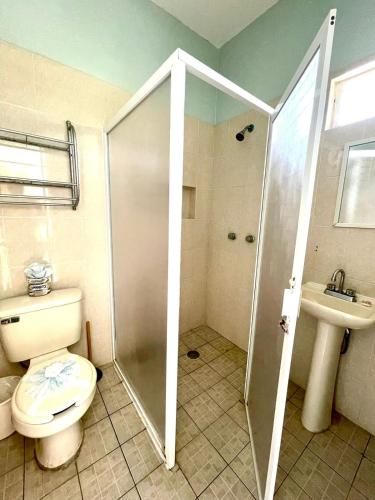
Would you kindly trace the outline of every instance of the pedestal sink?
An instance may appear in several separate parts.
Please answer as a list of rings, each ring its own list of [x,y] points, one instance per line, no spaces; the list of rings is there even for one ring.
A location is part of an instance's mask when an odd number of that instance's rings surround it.
[[[312,432],[320,432],[326,430],[330,425],[335,384],[340,355],[340,350],[344,334],[346,328],[358,330],[367,328],[375,324],[375,299],[361,295],[357,295],[357,302],[350,302],[324,294],[325,285],[310,282],[302,285],[302,292],[301,307],[304,311],[317,318],[318,322],[316,338],[302,414],[302,423],[304,427]]]

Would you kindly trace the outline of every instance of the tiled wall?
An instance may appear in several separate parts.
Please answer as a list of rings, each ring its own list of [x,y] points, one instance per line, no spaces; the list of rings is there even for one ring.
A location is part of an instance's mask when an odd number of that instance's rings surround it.
[[[195,187],[195,218],[182,219],[182,245],[181,280],[180,332],[184,332],[190,329],[206,323],[207,260],[208,252],[208,244],[209,222],[211,203],[211,193],[214,147],[214,126],[198,119],[186,116],[185,121],[184,186]]]
[[[315,193],[314,207],[307,252],[304,281],[313,281],[324,284],[330,281],[331,275],[336,268],[343,268],[347,275],[345,283],[347,287],[356,289],[359,293],[375,297],[375,229],[344,228],[332,226],[336,201],[344,143],[375,136],[375,118],[364,121],[325,131],[322,137]],[[375,435],[375,327],[362,331],[352,331],[348,352],[341,357],[335,396],[335,406],[339,412],[371,433]],[[306,387],[316,330],[316,320],[302,312],[298,323],[292,367],[292,379],[302,387]]]
[[[249,243],[245,241],[246,234],[252,234],[257,237],[267,131],[268,118],[256,111],[251,111],[224,122],[215,127],[214,165],[212,183],[212,205],[210,222],[207,295],[207,324],[243,349],[247,350],[256,249],[256,243]],[[250,123],[255,123],[255,129],[251,134],[247,134],[244,141],[238,142],[235,138],[236,133]],[[236,232],[236,240],[228,240],[228,232]]]
[[[84,320],[90,320],[92,328],[93,358],[96,365],[111,361],[111,339],[110,335],[108,250],[106,241],[104,159],[102,128],[106,119],[113,115],[129,97],[124,91],[80,72],[37,55],[0,42],[0,127],[66,139],[65,120],[70,119],[76,128],[81,180],[81,201],[76,212],[68,208],[46,207],[19,207],[0,205],[0,298],[26,293],[23,270],[28,263],[42,259],[51,263],[54,270],[54,287],[58,288],[76,286],[82,288],[84,295]],[[48,172],[53,176],[54,166],[60,174],[63,163],[56,156],[62,157],[60,152],[43,156],[44,168],[48,165]],[[0,346],[0,376],[18,371],[18,365],[9,365]],[[86,356],[86,343],[83,337],[74,350]]]

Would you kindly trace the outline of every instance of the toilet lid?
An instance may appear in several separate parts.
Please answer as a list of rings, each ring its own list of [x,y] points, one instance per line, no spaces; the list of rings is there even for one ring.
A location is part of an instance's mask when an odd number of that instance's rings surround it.
[[[67,352],[32,365],[22,379],[14,396],[17,407],[25,414],[39,422],[41,417],[52,419],[54,415],[74,405],[78,406],[87,398],[96,382],[96,373],[92,364],[85,358]]]

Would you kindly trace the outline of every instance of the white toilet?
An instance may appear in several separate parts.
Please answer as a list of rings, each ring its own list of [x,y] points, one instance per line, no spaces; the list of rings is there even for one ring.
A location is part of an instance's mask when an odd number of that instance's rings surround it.
[[[82,292],[76,288],[52,291],[49,295],[38,297],[20,296],[0,301],[0,326],[1,342],[8,360],[14,362],[30,359],[30,367],[21,380],[12,396],[12,418],[15,429],[22,435],[36,439],[36,458],[41,468],[52,469],[57,468],[73,459],[79,450],[83,439],[83,432],[80,420],[89,407],[94,397],[96,388],[96,372],[94,366],[87,359],[69,352],[67,347],[80,340],[82,315],[81,310]]]

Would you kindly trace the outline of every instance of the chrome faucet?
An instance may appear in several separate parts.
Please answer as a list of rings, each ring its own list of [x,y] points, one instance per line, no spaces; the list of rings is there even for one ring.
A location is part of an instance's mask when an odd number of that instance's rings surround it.
[[[331,282],[327,284],[327,286],[324,292],[325,294],[348,301],[352,302],[356,302],[356,292],[352,289],[348,289],[344,290],[345,272],[342,268],[335,270],[331,278]],[[336,285],[336,281],[339,274],[340,278],[338,286]]]
[[[336,269],[333,274],[331,278],[332,283],[336,283],[337,277],[340,273],[340,277],[339,286],[335,288],[339,293],[343,293],[345,276],[345,271],[342,269]]]

